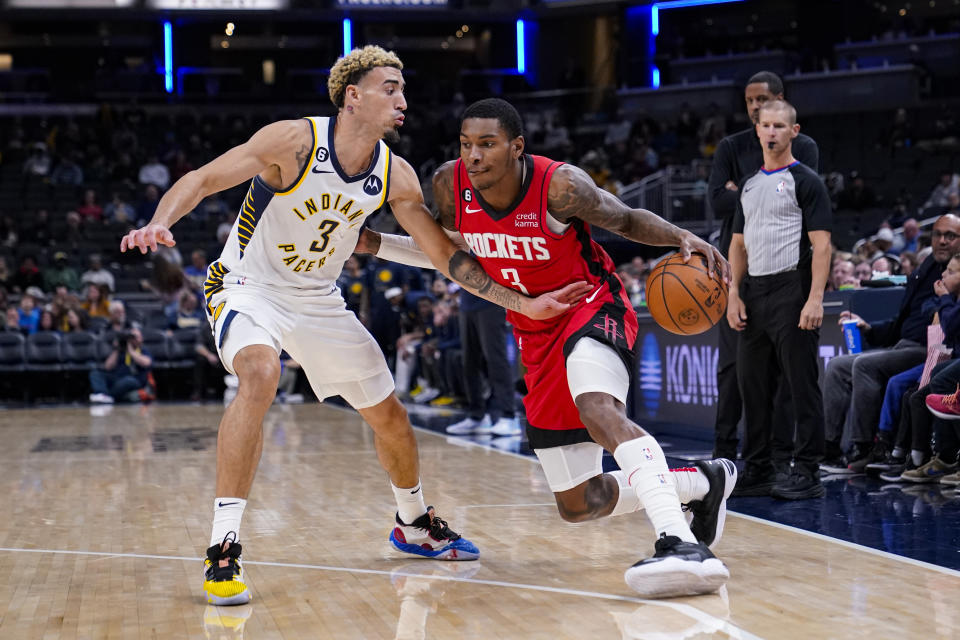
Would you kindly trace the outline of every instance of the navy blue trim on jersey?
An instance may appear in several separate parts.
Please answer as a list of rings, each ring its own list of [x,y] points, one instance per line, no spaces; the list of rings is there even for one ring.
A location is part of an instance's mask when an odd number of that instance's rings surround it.
[[[238,218],[237,229],[240,253],[240,258],[242,259],[246,248],[254,233],[257,225],[265,210],[275,194],[260,176],[256,176],[251,182],[250,187],[242,205]]]
[[[514,214],[517,207],[522,203],[526,196],[532,182],[534,170],[534,163],[532,157],[528,154],[523,154],[523,161],[526,167],[525,177],[518,194],[508,207],[502,211],[498,211],[484,201],[478,190],[471,184],[475,200],[488,215],[492,219],[498,222],[510,215]]]
[[[217,343],[218,344],[218,348],[222,349],[224,339],[228,328],[231,323],[235,317],[239,312],[236,310],[230,310],[227,315],[222,324],[220,330],[220,332]]]
[[[364,180],[371,175],[377,166],[380,154],[380,145],[379,140],[375,147],[372,158],[368,167],[359,174],[352,176],[347,175],[345,171],[340,164],[334,146],[334,140],[336,117],[330,117],[328,121],[328,131],[327,144],[329,148],[330,161],[338,175],[345,183],[353,183]]]
[[[768,171],[761,165],[760,171],[767,175],[771,175],[778,172],[786,170],[800,163],[796,160],[789,164],[779,168]]]

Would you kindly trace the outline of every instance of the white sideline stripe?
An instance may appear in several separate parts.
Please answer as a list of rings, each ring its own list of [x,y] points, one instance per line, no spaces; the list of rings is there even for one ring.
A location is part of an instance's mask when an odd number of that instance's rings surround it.
[[[812,537],[848,548],[879,556],[906,564],[931,570],[955,577],[960,577],[960,571],[955,570],[862,545],[768,520],[728,510],[727,514],[742,518],[751,521]],[[487,444],[465,440],[456,444],[460,445],[471,446],[492,450],[502,454],[526,460],[539,465],[539,461],[537,458],[502,450]],[[425,428],[414,425],[414,429],[441,437],[450,437]],[[350,411],[350,409],[338,407],[343,410]]]
[[[306,564],[257,561],[244,561],[243,565],[316,570],[357,574],[388,576],[399,576],[501,587],[623,602],[666,607],[679,612],[700,622],[709,623],[720,623],[729,631],[738,633],[736,637],[751,640],[764,640],[737,627],[728,621],[705,613],[690,605],[596,592],[528,584],[447,576],[433,576],[405,572]],[[35,553],[125,558],[198,562],[203,558],[175,556],[48,549],[29,549],[0,547],[0,552],[23,553]]]
[[[935,571],[954,577],[960,577],[960,571],[880,550],[855,543],[798,528],[791,526],[728,510],[726,514],[735,516],[750,521],[789,531],[833,543],[870,554],[918,567]]]

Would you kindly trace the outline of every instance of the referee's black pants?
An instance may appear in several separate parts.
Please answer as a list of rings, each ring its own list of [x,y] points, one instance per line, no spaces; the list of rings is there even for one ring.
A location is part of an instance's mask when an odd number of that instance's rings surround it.
[[[802,330],[798,327],[801,311],[809,293],[809,275],[797,270],[769,276],[745,277],[740,295],[746,308],[747,326],[741,334],[738,350],[738,381],[744,404],[745,433],[743,455],[747,468],[759,473],[774,473],[771,456],[776,380],[782,375],[781,382],[786,384],[793,400],[793,416],[796,427],[793,439],[793,458],[796,470],[814,477],[824,453],[824,425],[822,393],[818,381],[820,370],[818,358],[819,330]]]

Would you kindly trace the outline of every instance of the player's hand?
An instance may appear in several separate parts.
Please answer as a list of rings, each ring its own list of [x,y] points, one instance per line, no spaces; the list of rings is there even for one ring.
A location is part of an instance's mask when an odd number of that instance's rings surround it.
[[[562,314],[579,301],[593,289],[592,285],[584,281],[579,281],[567,285],[561,289],[545,293],[535,298],[525,298],[521,305],[520,313],[533,319],[539,320],[548,319]]]
[[[380,234],[367,228],[363,228],[359,236],[357,244],[354,250],[354,253],[375,255],[378,251],[380,247]]]
[[[737,294],[731,294],[728,299],[727,312],[727,320],[730,327],[737,331],[741,331],[747,327],[747,315],[745,306]]]
[[[857,327],[864,330],[869,330],[872,326],[859,316],[849,311],[842,311],[839,317],[838,324],[842,324],[845,322],[853,320],[857,322]]]
[[[157,223],[151,223],[139,229],[131,231],[122,238],[120,246],[121,253],[139,247],[141,254],[146,254],[148,249],[156,251],[159,245],[163,245],[173,247],[176,243],[169,228]]]
[[[818,328],[822,325],[823,315],[823,306],[821,302],[808,300],[802,309],[798,325],[801,330],[812,330]]]
[[[713,278],[719,273],[723,281],[729,286],[731,282],[731,272],[729,263],[722,255],[718,249],[692,233],[686,232],[680,244],[680,249],[682,253],[684,263],[688,263],[693,253],[699,253],[705,256],[708,264],[709,277]]]

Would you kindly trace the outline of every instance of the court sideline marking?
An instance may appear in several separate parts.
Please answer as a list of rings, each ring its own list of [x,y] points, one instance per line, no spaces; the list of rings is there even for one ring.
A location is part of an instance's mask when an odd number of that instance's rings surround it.
[[[946,567],[881,550],[833,537],[750,515],[728,510],[727,514],[750,521],[789,531],[863,552],[913,566],[931,570],[954,577],[960,578],[960,571]],[[467,447],[477,447],[513,457],[526,460],[539,465],[539,460],[534,457],[500,449],[489,444],[464,440],[459,443],[450,443]],[[414,425],[414,429],[423,432],[448,439],[460,437],[442,434],[427,428]],[[351,411],[345,408],[339,409],[346,411]]]
[[[635,597],[565,588],[452,576],[433,576],[407,572],[307,564],[260,561],[244,561],[244,565],[315,570],[344,573],[375,575],[388,577],[397,576],[500,587],[543,592],[621,602],[657,606],[671,609],[704,624],[722,623],[722,628],[730,635],[745,640],[763,640],[763,638],[738,627],[728,620],[708,614],[690,605],[664,601],[644,599]],[[92,556],[108,558],[124,558],[194,562],[199,562],[202,558],[162,555],[47,549],[29,549],[0,547],[0,552],[21,553],[35,553]]]

